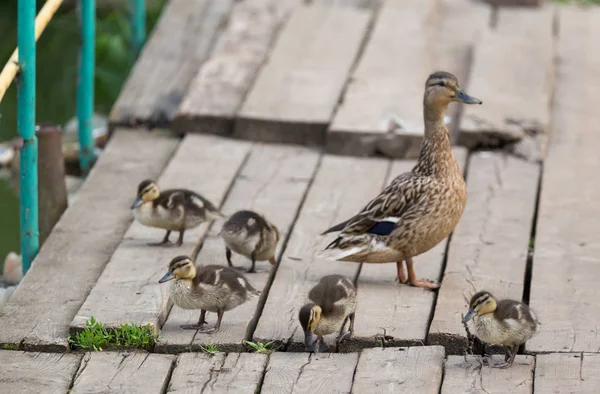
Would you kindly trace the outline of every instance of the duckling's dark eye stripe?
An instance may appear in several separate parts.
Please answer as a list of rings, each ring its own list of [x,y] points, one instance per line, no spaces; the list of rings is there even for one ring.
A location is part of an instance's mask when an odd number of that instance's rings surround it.
[[[475,305],[476,306],[482,304],[488,300],[489,298],[489,296],[487,295],[484,296],[476,300]]]

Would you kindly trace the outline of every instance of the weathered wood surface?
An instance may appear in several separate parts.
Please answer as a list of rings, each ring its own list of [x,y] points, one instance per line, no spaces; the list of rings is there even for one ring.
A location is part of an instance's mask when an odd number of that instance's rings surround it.
[[[342,7],[306,6],[296,10],[284,27],[267,61],[239,112],[234,132],[236,136],[254,140],[277,141],[310,145],[323,145],[327,126],[332,117],[345,85],[347,77],[358,53],[372,15],[371,10]]]
[[[484,393],[493,394],[505,393],[518,394],[533,394],[533,380],[535,361],[533,356],[518,355],[515,359],[513,367],[505,369],[491,368],[486,364],[487,360],[483,360],[480,356],[449,356],[445,363],[443,383],[440,394]],[[504,355],[495,355],[492,360],[497,363],[504,361]]]
[[[186,353],[179,356],[167,392],[172,393],[246,393],[251,394],[259,392],[261,382],[268,358],[266,354],[248,353],[218,353],[211,355],[200,353]]]
[[[543,325],[543,329],[526,344],[527,350],[539,352],[589,351],[597,352],[600,347],[597,322],[600,315],[600,304],[595,302],[600,274],[600,242],[598,237],[600,210],[600,184],[597,180],[600,167],[597,151],[600,135],[594,126],[599,113],[596,103],[600,102],[600,93],[596,87],[600,85],[600,53],[592,48],[597,48],[597,39],[600,35],[600,9],[592,7],[584,9],[561,8],[558,69],[549,152],[545,163],[536,233],[530,304]]]
[[[553,7],[549,6],[539,9],[498,9],[496,29],[487,29],[475,46],[471,73],[468,86],[469,93],[482,100],[484,104],[480,106],[467,106],[464,110],[460,125],[458,143],[470,147],[493,147],[526,139],[515,151],[522,156],[536,160],[542,159],[545,153],[545,142],[550,120],[550,100],[552,95],[554,67]],[[514,53],[527,53],[527,56],[515,56]]]
[[[352,386],[354,372],[358,361],[358,353],[309,355],[309,353],[282,353],[278,352],[271,355],[267,367],[261,391],[261,393],[350,393]]]
[[[428,343],[445,345],[448,354],[463,354],[467,343],[466,334],[461,321],[472,295],[481,290],[488,290],[499,299],[509,298],[521,300],[523,295],[527,257],[538,186],[540,166],[500,152],[481,152],[470,155],[467,176],[468,200],[465,211],[452,236],[443,283],[438,295],[435,312],[428,336]]]
[[[394,143],[396,157],[417,157],[423,133],[422,102],[424,83],[433,66],[427,43],[428,37],[429,23],[435,11],[435,0],[411,0],[409,1],[387,1],[382,6],[372,32],[357,66],[352,75],[340,106],[327,132],[327,150],[334,153],[358,155],[371,155],[384,149],[388,152]],[[401,130],[389,132],[391,119],[397,119],[401,124]],[[399,37],[410,37],[410,39],[399,39]]]
[[[265,341],[276,341],[284,343],[303,343],[304,336],[297,317],[298,311],[307,300],[308,291],[324,276],[330,274],[342,274],[353,280],[360,265],[350,262],[338,262],[315,258],[316,253],[321,250],[334,238],[335,233],[322,238],[319,234],[331,226],[343,221],[352,216],[368,203],[382,189],[389,167],[388,160],[325,156],[322,160],[320,166],[295,225],[294,230],[278,269],[262,314],[253,337]],[[357,315],[356,327],[360,326],[367,316]]]
[[[357,350],[365,346],[369,347],[380,343],[385,334],[386,346],[398,346],[422,343],[426,340],[430,317],[435,299],[435,295],[432,291],[398,284],[395,280],[396,274],[396,264],[363,264],[358,281],[359,290],[358,294],[357,317],[365,316],[355,328],[355,333],[352,340],[343,345],[344,350]],[[447,239],[428,252],[415,258],[417,276],[439,281],[441,277]],[[386,184],[399,175],[412,169],[417,161],[407,160],[401,160],[393,162]],[[466,163],[467,153],[465,149],[458,147],[454,151],[459,164],[463,169]]]
[[[472,54],[474,45],[483,31],[491,24],[492,8],[480,1],[466,0],[438,0],[437,10],[435,17],[433,38],[431,42],[433,48],[434,66],[435,70],[445,70],[454,74],[458,79],[461,86],[465,87],[468,83],[471,68]],[[461,114],[466,105],[455,103],[451,103],[446,114],[449,128],[452,136],[456,136]],[[477,93],[468,92],[478,98]]]
[[[25,394],[34,393],[63,393],[67,392],[79,365],[82,355],[23,352],[0,350],[0,393],[21,393]]]
[[[120,393],[159,394],[165,392],[169,377],[174,361],[174,356],[136,352],[132,353],[110,352],[93,352],[85,354],[73,383],[71,394],[96,393]]]
[[[319,154],[315,151],[300,147],[273,145],[255,145],[246,164],[235,181],[223,206],[223,213],[230,215],[241,209],[250,209],[262,214],[279,228],[281,237],[278,247],[278,257],[282,250],[319,161]],[[255,323],[253,320],[260,300],[256,299],[225,313],[220,332],[211,335],[198,333],[193,330],[182,330],[179,325],[196,323],[199,317],[199,311],[189,311],[174,307],[162,329],[158,347],[171,352],[189,348],[191,343],[194,349],[209,342],[217,344],[224,350],[240,350],[249,329],[253,331]],[[207,238],[196,262],[201,265],[214,264],[227,265],[223,240],[217,236],[220,226],[211,231],[212,237]],[[271,267],[268,262],[257,262],[257,274],[245,274],[250,283],[256,288],[266,293]],[[245,269],[250,267],[250,261],[234,253],[232,257],[233,264]],[[207,318],[212,319],[217,315],[209,313]]]
[[[445,356],[444,349],[440,346],[427,346],[425,347],[417,347],[401,348],[395,347],[366,349],[361,352],[354,378],[352,393],[393,393],[398,392],[416,394],[438,394],[442,381],[444,360]]]
[[[110,114],[110,123],[128,126],[140,124],[154,125],[168,124],[179,106],[192,80],[201,64],[207,59],[235,1],[231,0],[171,0],[166,4],[150,38],[141,53]]]
[[[554,353],[550,354],[541,354],[536,357],[535,380],[535,394],[576,393],[596,393],[600,384],[600,376],[598,372],[600,369],[600,354],[594,353]]]
[[[247,0],[236,3],[231,12],[227,26],[220,36],[210,57],[200,68],[190,85],[189,90],[173,120],[173,129],[180,132],[205,132],[219,134],[228,134],[233,132],[233,121],[269,52],[282,24],[286,21],[292,10],[300,4],[301,0]]]
[[[346,7],[344,6],[362,8],[376,9],[380,4],[383,0],[311,0],[311,4],[332,6],[339,7]]]
[[[166,164],[179,141],[161,134],[134,131],[117,131],[84,184],[78,192],[78,198],[72,203],[56,225],[34,261],[33,265],[21,282],[0,316],[0,345],[23,345],[28,349],[59,351],[68,351],[67,337],[71,320],[89,293],[112,254],[119,244],[131,220],[129,209],[131,198],[140,179],[157,176]]]
[[[192,255],[207,231],[209,225],[205,223],[194,229],[186,231],[183,245],[179,247],[150,247],[147,243],[160,241],[164,235],[164,230],[144,226],[136,221],[130,227],[86,301],[73,320],[71,325],[73,329],[81,329],[92,316],[109,327],[118,327],[122,324],[131,323],[142,326],[149,324],[156,331],[164,322],[170,309],[169,284],[159,284],[158,280],[166,271],[169,261],[175,256],[183,254]],[[251,147],[250,143],[211,136],[190,134],[186,136],[173,158],[156,182],[164,190],[170,188],[186,188],[197,191],[218,207],[221,203],[246,159]],[[137,182],[131,182],[129,197],[132,201],[135,196]]]

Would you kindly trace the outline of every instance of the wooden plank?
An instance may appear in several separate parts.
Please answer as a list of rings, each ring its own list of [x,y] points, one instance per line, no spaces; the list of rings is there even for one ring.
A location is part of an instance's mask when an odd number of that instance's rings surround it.
[[[316,258],[315,254],[326,246],[336,236],[332,233],[326,237],[317,236],[331,226],[348,219],[368,203],[382,188],[389,166],[389,161],[378,159],[367,159],[331,156],[325,156],[322,160],[321,164],[296,223],[282,259],[254,335],[256,339],[263,341],[275,341],[289,345],[288,350],[293,348],[304,349],[304,335],[298,321],[298,311],[306,301],[308,292],[323,276],[334,273],[345,275],[352,280],[355,276],[359,265],[351,262],[335,262]],[[356,327],[360,326],[366,317],[357,315]]]
[[[281,239],[279,243],[277,256],[279,256],[291,229],[308,187],[318,164],[319,154],[315,151],[300,147],[273,145],[255,145],[246,164],[231,189],[223,206],[223,212],[229,215],[240,209],[249,209],[260,213],[277,226],[280,231]],[[169,352],[178,351],[189,348],[191,344],[195,350],[209,342],[218,344],[223,351],[241,350],[248,331],[255,329],[253,320],[259,300],[257,299],[246,303],[226,313],[220,331],[214,334],[198,334],[193,330],[182,330],[179,325],[197,322],[199,315],[199,311],[184,310],[176,307],[172,309],[168,319],[162,329],[158,348]],[[197,260],[201,264],[220,264],[227,265],[223,240],[216,235],[220,227],[205,241]],[[254,287],[267,293],[270,275],[270,266],[267,262],[257,264],[258,273],[245,275]],[[234,265],[249,267],[249,261],[235,254],[232,258]]]
[[[550,101],[553,87],[554,59],[554,40],[552,31],[554,8],[550,6],[539,9],[499,9],[496,30],[486,30],[475,47],[471,74],[468,89],[482,99],[485,104],[476,108],[466,106],[461,120],[458,140],[460,144],[469,147],[494,147],[525,139],[524,143],[513,150],[522,156],[538,160],[545,156],[545,136],[550,120]],[[514,53],[527,53],[527,56],[513,56]],[[539,136],[539,140],[529,141],[533,138],[527,136]]]
[[[518,355],[512,367],[505,369],[491,368],[485,364],[481,356],[449,356],[445,363],[444,378],[440,394],[471,393],[500,393],[533,394],[533,379],[535,360],[533,356]],[[496,355],[492,358],[498,363],[504,360],[504,356]],[[538,388],[536,383],[536,393]]]
[[[142,51],[111,112],[109,119],[111,124],[130,126],[139,124],[152,125],[169,123],[178,107],[199,67],[209,56],[217,36],[220,32],[235,1],[231,0],[170,0],[165,6],[149,40]]]
[[[544,354],[536,356],[535,381],[535,394],[570,393],[596,393],[600,384],[600,376],[597,372],[600,368],[600,354],[594,353],[554,353],[550,354]]]
[[[0,392],[7,393],[65,393],[69,388],[83,355],[75,354],[63,354],[20,352],[14,351],[0,350]]]
[[[597,280],[600,276],[600,242],[597,236],[600,226],[597,219],[600,215],[600,184],[594,180],[598,178],[600,167],[595,148],[600,142],[600,136],[593,125],[598,116],[597,103],[600,99],[600,93],[594,87],[600,85],[600,77],[597,71],[600,66],[600,53],[591,49],[597,47],[597,39],[600,35],[600,10],[594,7],[585,9],[561,9],[558,74],[553,113],[550,147],[544,169],[535,243],[530,304],[537,313],[544,328],[526,344],[527,350],[539,352],[586,351],[597,352],[600,347],[600,339],[598,335],[597,318],[600,314],[600,304],[593,302],[598,287]]]
[[[286,21],[289,15],[301,2],[297,0],[246,0],[237,3],[233,8],[226,28],[220,36],[210,57],[200,68],[190,85],[189,91],[183,100],[173,120],[173,129],[179,132],[205,132],[219,134],[232,134],[234,118],[240,108],[269,52],[282,24]]]
[[[482,2],[470,0],[438,0],[436,19],[434,24],[434,39],[432,39],[435,69],[449,71],[457,77],[462,87],[468,84],[471,67],[473,48],[482,32],[487,29],[491,22],[492,16],[492,8]],[[446,114],[451,136],[456,137],[461,114],[465,105],[458,103],[451,103]],[[478,97],[478,92],[469,92]]]
[[[445,357],[444,348],[440,346],[428,346],[424,347],[418,347],[400,348],[396,347],[365,349],[361,352],[357,367],[352,390],[353,393],[381,392],[404,392],[413,394],[438,393],[442,380],[444,359]]]
[[[131,202],[131,195],[140,179],[157,176],[165,165],[178,144],[178,140],[159,134],[137,131],[117,131],[111,139],[106,149],[77,194],[77,198],[62,216],[38,254],[31,269],[20,283],[0,317],[0,345],[23,345],[27,348],[48,351],[68,351],[67,339],[70,322],[83,302],[119,243],[132,219],[128,208]]]
[[[340,7],[352,7],[363,8],[376,9],[380,4],[382,0],[311,0],[311,4],[331,6]]]
[[[132,353],[110,352],[92,352],[85,355],[73,384],[70,394],[97,393],[102,392],[109,393],[138,393],[142,394],[163,393],[166,388],[174,361],[173,356],[136,352]]]
[[[492,292],[498,299],[508,298],[521,300],[523,293],[528,250],[536,200],[540,166],[500,152],[481,152],[472,154],[469,161],[467,177],[468,199],[465,211],[452,236],[443,282],[438,295],[435,312],[428,336],[428,343],[444,345],[448,354],[463,354],[467,343],[465,330],[461,322],[471,296],[476,292],[485,289]]]
[[[297,9],[283,29],[266,63],[244,103],[239,113],[234,132],[236,136],[261,141],[277,141],[310,145],[323,145],[327,126],[336,107],[351,68],[360,48],[372,14],[371,10],[346,7],[307,6]]]
[[[318,393],[350,393],[354,373],[358,359],[358,353],[340,354],[342,353],[311,355],[307,353],[285,353],[277,352],[270,356],[261,391],[265,393],[305,393],[309,392]]]
[[[168,390],[169,393],[187,392],[192,393],[247,393],[252,394],[258,392],[268,358],[266,354],[248,353],[230,353],[226,355],[222,353],[211,355],[200,353],[186,353],[180,355],[172,375]]]
[[[156,332],[166,319],[170,307],[169,286],[157,283],[172,257],[183,254],[192,255],[209,226],[205,223],[194,229],[186,231],[184,243],[181,247],[150,247],[146,243],[162,239],[164,230],[144,226],[136,221],[131,226],[88,297],[71,323],[71,328],[75,330],[84,328],[87,321],[92,317],[108,326],[117,328],[122,324],[132,323],[141,326],[149,324]],[[242,141],[236,141],[213,136],[197,135],[187,135],[157,182],[160,188],[186,188],[197,191],[216,205],[220,205],[247,156],[251,145]],[[136,197],[133,188],[129,194],[130,198]]]
[[[362,324],[356,324],[355,333],[351,341],[346,342],[343,346],[344,351],[357,351],[364,347],[379,346],[385,333],[386,346],[397,346],[419,344],[423,344],[426,339],[430,318],[435,300],[435,294],[429,290],[401,285],[395,281],[396,273],[396,264],[363,264],[358,281],[359,292],[357,298],[358,303],[356,314]],[[416,270],[419,277],[441,280],[442,266],[444,259],[447,240],[438,245],[428,252],[415,259],[417,266]],[[411,160],[399,160],[394,162],[387,180],[386,184],[400,174],[411,170],[416,162]],[[460,147],[455,149],[455,155],[462,169],[466,165],[467,151]],[[362,320],[360,316],[369,316]]]
[[[359,62],[351,77],[342,102],[327,133],[327,150],[334,153],[350,155],[370,155],[381,151],[381,145],[396,144],[396,157],[418,157],[423,132],[422,109],[422,99],[425,80],[433,68],[428,49],[429,22],[435,13],[435,0],[411,0],[409,1],[387,1],[382,6],[371,35]],[[391,118],[398,118],[402,125],[402,131],[388,133]],[[410,39],[398,39],[398,37],[410,37]]]

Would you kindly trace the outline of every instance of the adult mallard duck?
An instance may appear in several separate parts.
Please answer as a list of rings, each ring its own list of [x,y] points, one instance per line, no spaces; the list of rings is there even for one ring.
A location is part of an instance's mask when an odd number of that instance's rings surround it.
[[[225,241],[226,258],[230,267],[234,267],[231,261],[232,254],[232,250],[237,253],[249,258],[252,262],[251,268],[246,272],[254,274],[256,261],[269,261],[272,265],[276,265],[275,256],[277,244],[280,238],[280,234],[276,226],[270,223],[262,216],[252,211],[243,210],[237,212],[230,216],[224,224],[219,234]]]
[[[415,286],[434,289],[440,286],[427,280],[417,279],[413,266],[413,257],[428,251],[444,239],[451,233],[461,217],[466,203],[467,193],[465,181],[453,153],[450,137],[444,121],[444,114],[449,103],[453,101],[469,104],[482,104],[480,100],[469,96],[461,89],[455,76],[447,72],[435,72],[429,76],[425,84],[424,105],[424,136],[418,161],[412,171],[400,175],[357,214],[351,218],[326,230],[323,234],[341,231],[338,237],[325,248],[320,257],[341,261],[372,263],[382,263],[397,262],[397,280]],[[403,261],[407,263],[408,279],[403,268]]]
[[[260,292],[255,289],[242,274],[231,268],[219,265],[208,265],[197,269],[190,257],[182,255],[172,259],[167,272],[159,281],[159,283],[175,280],[170,286],[170,295],[176,305],[184,309],[200,309],[201,311],[198,324],[188,325],[181,325],[182,329],[197,329],[205,333],[214,333],[219,330],[224,312],[232,309],[244,303],[250,299],[259,296]],[[213,329],[204,329],[206,311],[217,313],[217,321]]]
[[[157,184],[150,180],[144,180],[138,186],[137,196],[131,207],[134,211],[135,218],[142,224],[146,226],[160,228],[167,230],[162,242],[149,244],[153,245],[164,245],[170,243],[169,236],[172,231],[179,231],[178,246],[182,245],[185,230],[194,228],[206,221],[212,221],[224,217],[213,204],[205,198],[195,192],[184,189],[175,189],[165,190],[161,192]]]
[[[498,301],[487,291],[480,291],[471,298],[468,313],[464,316],[463,323],[467,322],[476,316],[475,325],[475,336],[485,343],[492,345],[503,345],[506,352],[505,363],[490,366],[498,368],[506,368],[512,365],[516,356],[519,346],[523,344],[536,333],[540,324],[536,316],[527,305],[517,301],[507,299]]]
[[[308,297],[311,302],[303,306],[299,312],[299,320],[305,334],[305,345],[307,349],[317,353],[326,347],[323,341],[323,336],[336,332],[339,332],[345,323],[347,317],[349,320],[349,331],[338,338],[338,343],[345,339],[350,338],[354,331],[354,319],[357,302],[356,301],[357,291],[353,283],[346,277],[339,275],[331,275],[323,277],[310,291]],[[313,341],[313,334],[317,335],[316,341]]]

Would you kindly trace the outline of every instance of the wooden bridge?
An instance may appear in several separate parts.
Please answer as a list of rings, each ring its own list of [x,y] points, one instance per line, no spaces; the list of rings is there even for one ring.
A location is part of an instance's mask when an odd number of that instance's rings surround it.
[[[593,121],[600,98],[600,7],[557,6],[497,8],[472,0],[313,0],[309,5],[299,0],[170,0],[110,115],[115,131],[103,155],[48,239],[0,318],[0,392],[101,392],[156,393],[175,392],[464,393],[597,393],[600,386],[599,302],[595,302],[600,272],[600,180],[600,128]],[[331,239],[317,234],[356,212],[395,176],[413,167],[422,135],[422,93],[426,75],[439,68],[456,73],[466,91],[483,100],[484,105],[471,108],[452,107],[448,119],[468,188],[468,207],[450,239],[415,260],[419,275],[442,282],[437,292],[395,284],[395,265],[361,265],[315,259],[314,254]],[[173,255],[196,255],[198,264],[226,264],[223,242],[216,236],[220,224],[188,231],[182,247],[152,248],[145,245],[164,234],[134,222],[129,207],[140,179],[154,178],[162,188],[183,187],[198,191],[217,204],[226,215],[243,208],[262,212],[283,231],[276,268],[258,263],[259,272],[246,277],[264,296],[225,314],[220,332],[211,336],[178,327],[196,321],[199,313],[172,307],[166,286],[157,283]],[[465,356],[469,344],[460,318],[472,293],[481,289],[529,303],[542,322],[540,333],[529,341],[510,370],[489,369],[478,355]],[[358,278],[358,305],[355,338],[337,349],[315,356],[302,352],[302,332],[296,317],[310,287],[323,276],[332,272]],[[69,352],[68,335],[82,329],[92,317],[112,328],[132,323],[161,333],[152,352]],[[270,355],[246,352],[244,341],[273,342],[278,350]],[[211,356],[200,351],[210,342],[223,351]]]

